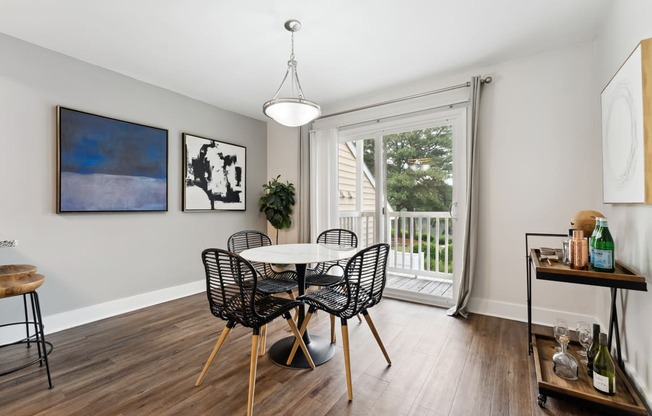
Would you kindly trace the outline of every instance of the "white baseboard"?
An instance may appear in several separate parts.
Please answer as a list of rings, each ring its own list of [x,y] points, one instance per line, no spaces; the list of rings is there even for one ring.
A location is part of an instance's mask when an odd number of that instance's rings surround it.
[[[470,312],[485,315],[523,322],[527,322],[527,306],[522,304],[509,303],[471,297],[468,307]],[[566,311],[554,310],[532,306],[533,323],[542,325],[551,326],[556,318],[565,318],[570,325],[581,320],[591,323],[594,322],[599,323],[602,327],[606,328],[606,324],[597,319],[596,317],[582,314],[570,313]]]
[[[108,302],[61,313],[43,317],[46,335],[81,325],[118,315],[161,303],[198,293],[202,292],[206,290],[206,280],[199,280],[194,282],[128,297]]]
[[[632,366],[625,361],[624,364],[626,374],[634,386],[638,391],[644,401],[646,402],[648,410],[652,408],[652,392],[650,392],[644,382]]]
[[[46,335],[78,326],[143,308],[205,291],[207,286],[205,280],[199,280],[194,282],[128,297],[52,315],[43,316],[44,328]],[[0,344],[16,341],[25,337],[25,328],[21,325],[10,327],[0,335]]]

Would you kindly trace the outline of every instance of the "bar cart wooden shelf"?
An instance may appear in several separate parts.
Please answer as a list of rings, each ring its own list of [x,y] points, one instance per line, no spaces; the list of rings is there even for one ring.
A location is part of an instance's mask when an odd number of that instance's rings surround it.
[[[580,402],[590,407],[613,414],[632,415],[649,415],[646,407],[622,370],[623,365],[620,344],[619,328],[616,304],[618,289],[647,291],[647,284],[645,278],[626,266],[617,261],[615,273],[603,273],[592,270],[574,270],[560,262],[543,263],[540,259],[540,250],[535,248],[529,249],[529,237],[566,237],[562,234],[526,233],[527,299],[529,354],[533,354],[539,391],[538,404],[544,406],[548,396],[571,401]],[[552,357],[556,344],[551,328],[533,334],[532,327],[532,273],[534,269],[536,279],[551,281],[606,287],[611,289],[611,304],[608,337],[608,344],[611,349],[612,339],[616,340],[617,383],[616,394],[612,396],[603,395],[595,391],[592,386],[592,380],[586,373],[586,367],[582,364],[580,378],[574,382],[562,379],[552,371]]]
[[[555,352],[555,348],[558,344],[550,331],[549,335],[536,333],[532,335],[534,361],[537,379],[538,391],[537,401],[540,406],[544,407],[548,396],[565,400],[581,402],[590,407],[615,415],[649,415],[643,403],[638,394],[620,368],[616,366],[616,394],[612,396],[599,393],[592,387],[592,379],[588,376],[585,365],[580,364],[578,380],[572,381],[560,378],[553,372],[552,357]],[[575,354],[581,347],[576,343],[572,343],[570,351],[580,363],[581,357]]]

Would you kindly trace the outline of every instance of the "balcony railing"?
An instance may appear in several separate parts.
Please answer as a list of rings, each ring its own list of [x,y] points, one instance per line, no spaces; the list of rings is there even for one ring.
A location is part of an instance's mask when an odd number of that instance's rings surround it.
[[[453,247],[452,242],[452,224],[450,212],[404,212],[389,212],[385,217],[389,237],[390,251],[388,267],[390,271],[419,276],[446,278],[452,278]],[[367,246],[382,239],[375,238],[374,211],[347,211],[340,213],[340,227],[354,231],[358,235],[360,246]]]

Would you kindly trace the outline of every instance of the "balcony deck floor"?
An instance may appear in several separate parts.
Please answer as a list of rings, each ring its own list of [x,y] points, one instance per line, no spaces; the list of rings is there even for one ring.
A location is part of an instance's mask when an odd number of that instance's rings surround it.
[[[387,272],[387,288],[400,290],[427,295],[452,298],[453,293],[452,286],[452,282],[447,280],[439,279],[417,278],[393,273]]]

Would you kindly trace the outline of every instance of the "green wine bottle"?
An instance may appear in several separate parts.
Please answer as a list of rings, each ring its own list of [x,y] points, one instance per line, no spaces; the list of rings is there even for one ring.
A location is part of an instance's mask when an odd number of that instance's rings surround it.
[[[591,377],[593,377],[593,366],[594,360],[599,350],[600,325],[595,323],[593,325],[593,334],[592,343],[591,347],[587,351],[587,374]]]
[[[601,223],[600,234],[595,238],[594,259],[593,267],[595,271],[613,273],[615,269],[614,247],[615,249],[614,241],[608,227],[608,222],[606,218],[602,218]]]
[[[607,335],[601,332],[600,337],[600,348],[595,358],[593,366],[593,385],[595,389],[602,393],[613,395],[616,393],[616,376],[615,365],[607,346]]]
[[[602,217],[596,217],[594,229],[589,239],[589,263],[592,268],[594,264],[594,258],[595,242],[600,233],[601,223]]]

